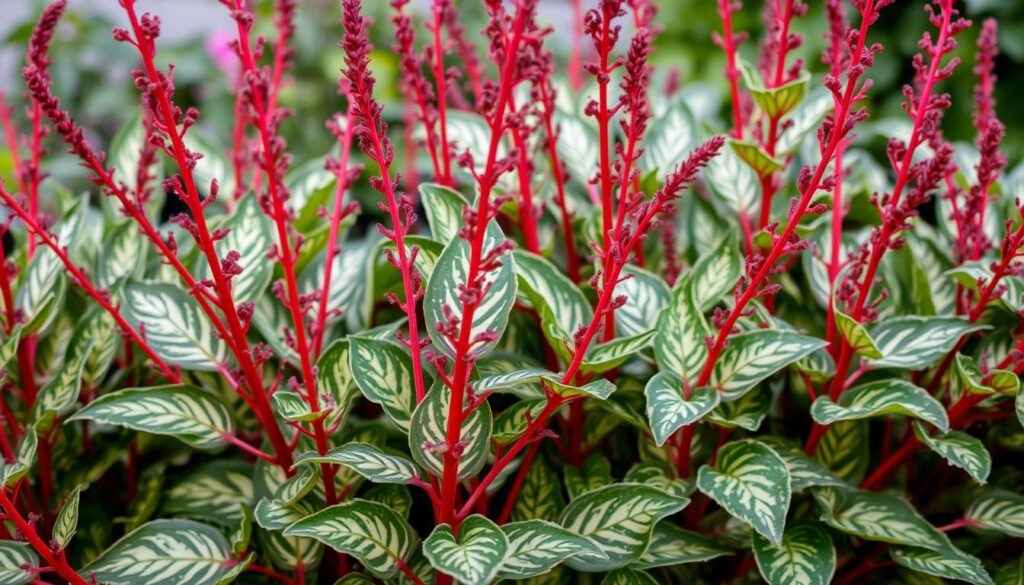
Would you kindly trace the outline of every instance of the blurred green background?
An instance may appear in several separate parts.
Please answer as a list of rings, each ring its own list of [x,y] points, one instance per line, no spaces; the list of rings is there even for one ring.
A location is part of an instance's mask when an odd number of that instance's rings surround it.
[[[80,123],[89,129],[93,142],[106,147],[114,133],[137,107],[138,97],[128,75],[137,64],[132,48],[113,42],[109,29],[124,22],[115,0],[72,0],[69,14],[61,24],[53,48],[55,89]],[[202,105],[201,124],[226,147],[232,123],[231,69],[235,65],[223,46],[232,28],[225,8],[215,0],[140,0],[139,7],[162,15],[165,33],[160,46],[160,61],[176,63],[179,102]],[[337,44],[341,34],[338,0],[303,0],[299,14],[294,81],[285,88],[280,100],[295,113],[283,127],[297,164],[325,154],[333,143],[322,122],[343,106],[335,90],[342,56]],[[653,59],[660,73],[677,68],[684,85],[697,80],[725,90],[722,53],[710,40],[711,32],[720,27],[713,0],[660,0],[658,22],[663,29]],[[1024,109],[1017,107],[1015,98],[1024,92],[1024,0],[969,0],[960,7],[974,20],[995,16],[1000,23],[999,112],[1008,127],[1007,150],[1013,168],[1024,150]],[[900,86],[911,78],[910,58],[922,31],[928,28],[922,0],[903,0],[885,9],[884,16],[872,31],[873,39],[886,46],[870,76],[876,81],[869,106],[875,119],[899,115]],[[0,89],[7,93],[8,104],[24,104],[19,71],[31,25],[45,3],[34,0],[0,0],[7,17],[0,26]],[[386,0],[365,0],[365,9],[376,21],[371,33],[377,49],[373,56],[378,81],[378,97],[386,104],[386,116],[393,120],[400,114],[392,31]],[[960,36],[963,64],[942,89],[953,93],[955,105],[946,118],[945,132],[952,140],[973,140],[970,114],[976,27]],[[572,11],[569,0],[540,0],[541,19],[557,29],[549,41],[564,64],[571,38]],[[798,52],[816,74],[823,70],[819,58],[825,27],[820,1],[812,1],[810,13],[795,26],[806,38]],[[761,2],[747,2],[735,21],[736,30],[749,31],[752,39],[742,45],[742,55],[753,61],[762,30]],[[63,179],[81,177],[83,173],[52,137],[49,171]],[[479,1],[456,0],[471,40],[483,28],[483,15]],[[261,31],[271,36],[270,0],[257,0]],[[10,177],[10,156],[0,146],[0,176]],[[414,0],[412,7],[422,14],[428,6],[428,0]],[[16,116],[21,119],[23,107],[16,107]]]

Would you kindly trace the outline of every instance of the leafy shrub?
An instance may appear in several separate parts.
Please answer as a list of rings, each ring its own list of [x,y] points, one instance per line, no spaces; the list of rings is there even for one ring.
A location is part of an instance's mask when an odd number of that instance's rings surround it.
[[[66,1],[48,6],[30,37],[25,68],[25,125],[7,108],[1,118],[17,173],[0,195],[8,211],[1,271],[3,396],[0,583],[148,584],[293,583],[641,583],[763,581],[777,584],[900,582],[1022,583],[1024,511],[1019,453],[1024,443],[1022,276],[1021,167],[1009,173],[994,103],[996,22],[983,22],[973,66],[975,144],[949,143],[940,130],[951,99],[942,89],[964,55],[955,38],[970,26],[951,0],[934,0],[904,94],[905,122],[889,126],[883,157],[853,132],[868,116],[872,66],[882,49],[871,33],[893,0],[826,1],[823,78],[813,81],[792,28],[808,11],[798,0],[769,1],[757,63],[741,60],[732,1],[717,2],[730,98],[724,123],[713,104],[672,76],[654,78],[648,62],[659,24],[652,4],[606,0],[576,19],[569,65],[556,64],[534,0],[483,2],[490,20],[477,47],[450,1],[436,0],[420,26],[403,0],[389,6],[405,103],[394,113],[377,102],[367,21],[359,0],[342,0],[342,111],[326,122],[338,145],[329,156],[296,162],[280,131],[290,112],[279,105],[297,35],[294,0],[273,2],[273,40],[256,36],[261,20],[242,0],[222,0],[237,25],[231,49],[238,62],[231,147],[203,132],[199,111],[177,97],[174,70],[158,61],[159,19],[121,0],[126,25],[112,34],[138,56],[139,114],[128,116],[105,156],[54,95],[49,49]],[[85,195],[46,177],[43,140],[53,130],[92,175]]]

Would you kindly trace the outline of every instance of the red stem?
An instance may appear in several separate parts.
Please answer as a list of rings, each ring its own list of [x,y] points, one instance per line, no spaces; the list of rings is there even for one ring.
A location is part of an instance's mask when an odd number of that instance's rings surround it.
[[[442,41],[442,32],[443,18],[441,2],[434,0],[432,9],[433,18],[434,61],[431,65],[436,86],[438,124],[440,136],[441,164],[441,174],[438,179],[440,183],[446,186],[453,186],[451,172],[451,155],[447,135],[446,121],[447,113],[447,75],[444,65],[444,45]]]
[[[6,489],[1,489],[0,494],[0,504],[4,509],[7,515],[7,519],[13,522],[22,535],[51,569],[72,585],[90,585],[87,581],[69,566],[62,552],[54,552],[39,536],[34,526],[25,520],[18,511],[8,496]]]
[[[722,45],[726,58],[726,76],[729,82],[730,88],[733,123],[732,135],[739,140],[743,140],[744,130],[741,97],[739,85],[739,73],[736,66],[737,58],[737,50],[732,25],[733,0],[718,0],[718,11],[723,23]]]
[[[547,83],[539,83],[539,90],[540,96],[543,106],[543,114],[542,118],[545,126],[546,142],[551,163],[551,167],[556,189],[556,200],[561,212],[561,222],[567,260],[568,274],[571,280],[578,283],[580,279],[579,260],[574,241],[574,235],[571,216],[566,204],[564,170],[557,151],[557,143],[558,135],[554,127],[553,119],[555,107],[554,100]],[[580,0],[575,0],[577,7]]]

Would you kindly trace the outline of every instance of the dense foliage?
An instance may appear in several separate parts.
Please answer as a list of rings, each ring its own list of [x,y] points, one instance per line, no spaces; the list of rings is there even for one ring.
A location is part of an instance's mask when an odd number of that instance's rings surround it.
[[[0,108],[12,178],[0,188],[5,215],[0,276],[0,408],[0,584],[148,585],[430,583],[745,583],[817,585],[833,582],[1024,584],[1024,475],[1018,462],[1024,449],[1024,333],[1023,166],[1009,165],[996,100],[997,23],[967,21],[954,0],[916,2],[928,17],[902,93],[903,118],[870,125],[874,67],[886,50],[875,37],[894,0],[826,0],[817,12],[797,0],[765,0],[763,33],[755,44],[742,29],[740,2],[717,0],[711,37],[725,65],[726,97],[650,65],[663,20],[646,0],[601,0],[590,11],[573,1],[568,59],[556,58],[536,0],[484,0],[485,26],[472,30],[451,0],[432,0],[420,22],[408,0],[392,0],[372,27],[360,0],[340,2],[341,74],[335,87],[341,111],[301,127],[335,142],[325,156],[288,144],[285,128],[298,117],[281,104],[297,69],[293,47],[304,39],[295,0],[274,0],[256,11],[244,0],[220,0],[235,25],[225,58],[233,105],[209,124],[159,52],[161,20],[127,0],[112,38],[138,61],[131,77],[138,100],[103,150],[56,95],[54,45],[67,0],[55,0],[28,34],[22,100]],[[402,100],[381,102],[371,28],[392,40]],[[88,173],[88,182],[47,170],[58,137]],[[964,111],[974,141],[947,140],[945,114]],[[976,87],[969,107],[955,105],[946,87],[967,75]],[[822,32],[821,55],[806,48],[799,27]]]

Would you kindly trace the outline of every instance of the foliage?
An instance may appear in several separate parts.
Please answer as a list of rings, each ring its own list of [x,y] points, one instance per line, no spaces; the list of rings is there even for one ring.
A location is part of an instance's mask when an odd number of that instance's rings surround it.
[[[646,0],[603,0],[587,12],[575,1],[567,64],[552,50],[554,31],[539,24],[537,0],[484,1],[483,42],[472,43],[468,17],[448,0],[434,0],[420,16],[403,0],[374,4],[375,25],[359,0],[341,1],[339,111],[322,122],[286,109],[292,85],[309,82],[293,50],[309,41],[295,0],[251,7],[242,0],[221,0],[234,25],[226,69],[232,105],[208,123],[181,88],[189,77],[164,61],[160,19],[125,0],[112,38],[137,59],[135,100],[104,150],[56,95],[64,0],[49,5],[26,38],[24,115],[5,105],[1,119],[14,172],[0,189],[6,216],[0,275],[0,453],[0,583],[144,584],[567,583],[767,582],[773,585],[882,582],[1020,583],[1024,504],[1018,460],[1024,447],[1023,222],[1021,166],[1009,166],[995,100],[996,21],[966,21],[953,0],[933,0],[902,97],[903,120],[888,127],[881,157],[871,127],[876,60],[890,58],[877,37],[893,0],[828,0],[820,13],[795,0],[766,2],[764,30],[755,52],[744,30],[748,9],[730,0],[716,1],[713,40],[725,65],[726,101],[651,67],[670,46],[656,41],[665,18]],[[945,118],[964,109],[946,92],[962,59],[973,62],[972,143],[947,140]],[[371,40],[391,35],[401,96],[390,101]],[[88,181],[48,171],[57,136],[89,174]],[[803,46],[802,28],[827,31],[818,46]],[[293,123],[317,135],[296,145]],[[960,43],[974,26],[977,50]]]

